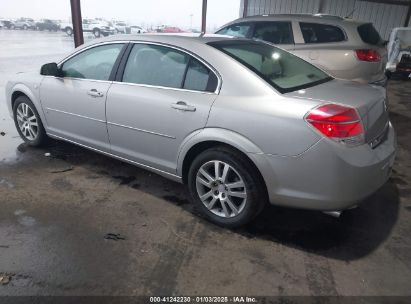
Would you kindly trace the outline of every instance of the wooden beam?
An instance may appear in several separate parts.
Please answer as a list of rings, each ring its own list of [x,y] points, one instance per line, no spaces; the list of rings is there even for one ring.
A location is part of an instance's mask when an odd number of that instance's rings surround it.
[[[72,23],[73,25],[74,41],[75,47],[77,47],[83,44],[84,44],[84,39],[83,35],[82,22],[81,9],[80,0],[70,0],[71,4]]]

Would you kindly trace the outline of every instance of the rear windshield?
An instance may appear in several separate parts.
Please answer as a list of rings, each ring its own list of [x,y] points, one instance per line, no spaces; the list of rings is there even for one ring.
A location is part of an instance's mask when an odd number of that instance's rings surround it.
[[[364,24],[358,27],[358,32],[361,38],[365,43],[373,45],[381,45],[383,42],[378,32],[371,23],[367,23],[369,24]]]
[[[209,44],[230,56],[254,72],[266,81],[281,93],[285,93],[310,87],[329,81],[332,79],[329,75],[303,60],[283,50],[263,42],[238,40],[240,41],[227,41],[211,42]]]

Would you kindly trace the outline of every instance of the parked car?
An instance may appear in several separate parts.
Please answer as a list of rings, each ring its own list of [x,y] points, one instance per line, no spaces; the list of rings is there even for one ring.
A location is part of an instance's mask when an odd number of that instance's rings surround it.
[[[126,23],[121,21],[116,21],[118,22],[113,22],[113,25],[117,34],[118,33],[126,34],[127,30],[127,25]]]
[[[156,32],[163,33],[183,33],[186,32],[177,27],[169,26],[162,25],[162,26],[157,27]]]
[[[36,29],[41,31],[45,30],[52,31],[59,31],[60,29],[60,25],[55,21],[48,19],[42,19],[36,23]]]
[[[141,27],[139,26],[134,25],[130,26],[130,34],[140,34],[147,33],[147,31]]]
[[[329,15],[266,15],[238,19],[225,25],[215,33],[219,34],[263,40],[279,46],[308,61],[337,78],[357,81],[363,83],[370,83],[380,85],[386,85],[385,68],[387,61],[387,52],[385,44],[372,23],[357,21]]]
[[[19,29],[27,30],[30,29],[36,29],[36,24],[34,20],[30,18],[19,18],[21,19],[17,19],[14,23],[14,28]]]
[[[406,78],[410,78],[411,72],[411,28],[407,27],[400,28],[394,28],[390,36],[390,39],[388,45],[388,62],[386,67],[388,76],[391,76],[391,74],[398,74]]]
[[[87,19],[83,19],[82,25],[83,29],[83,32],[91,32],[97,38],[101,37],[102,36],[106,36],[115,34],[115,29],[112,24],[108,22],[103,20]],[[61,30],[65,32],[67,35],[71,36],[73,33],[73,27],[72,23],[62,23],[60,26]]]
[[[340,211],[355,205],[378,189],[388,180],[395,155],[395,134],[388,115],[385,88],[336,79],[309,63],[266,42],[222,37],[188,37],[172,35],[145,35],[141,38],[133,37],[128,42],[115,36],[92,42],[77,49],[61,62],[43,65],[40,73],[18,74],[6,84],[6,102],[20,135],[29,145],[38,146],[45,143],[48,137],[65,140],[155,172],[173,180],[187,184],[192,200],[208,218],[219,225],[234,227],[247,223],[261,211],[267,200],[272,204],[324,211]]]
[[[3,26],[3,28],[12,29],[14,29],[14,22],[11,20],[6,19],[2,19],[1,22]]]

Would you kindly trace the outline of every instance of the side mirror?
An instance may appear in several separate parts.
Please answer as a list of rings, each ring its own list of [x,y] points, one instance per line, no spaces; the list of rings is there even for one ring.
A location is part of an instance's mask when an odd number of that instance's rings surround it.
[[[40,74],[46,76],[50,76],[61,77],[62,75],[61,71],[56,63],[49,63],[45,64],[41,67]]]

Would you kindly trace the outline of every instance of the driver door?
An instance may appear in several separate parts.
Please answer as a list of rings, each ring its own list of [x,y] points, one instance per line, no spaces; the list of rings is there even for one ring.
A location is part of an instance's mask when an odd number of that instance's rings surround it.
[[[104,151],[109,152],[110,146],[107,133],[105,109],[106,98],[107,92],[111,84],[110,75],[117,59],[122,51],[124,44],[120,43],[114,43],[112,44],[106,44],[87,49],[65,61],[60,67],[62,72],[62,77],[46,76],[43,80],[40,87],[40,99],[44,110],[49,134]]]

